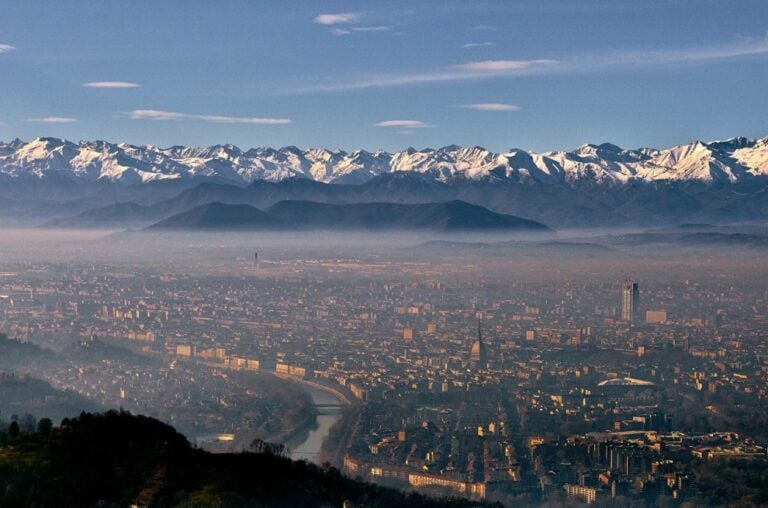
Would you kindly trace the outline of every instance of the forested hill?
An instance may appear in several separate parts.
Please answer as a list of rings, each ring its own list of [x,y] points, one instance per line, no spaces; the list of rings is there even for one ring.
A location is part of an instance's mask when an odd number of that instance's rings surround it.
[[[171,427],[151,418],[131,415],[125,412],[112,411],[102,414],[83,413],[77,418],[62,421],[61,427],[28,434],[19,433],[17,425],[0,431],[0,506],[127,506],[132,504],[165,507],[175,506],[266,507],[340,507],[348,499],[357,507],[465,507],[482,505],[459,499],[432,499],[346,478],[334,469],[291,460],[271,453],[212,454],[191,447],[185,438]]]

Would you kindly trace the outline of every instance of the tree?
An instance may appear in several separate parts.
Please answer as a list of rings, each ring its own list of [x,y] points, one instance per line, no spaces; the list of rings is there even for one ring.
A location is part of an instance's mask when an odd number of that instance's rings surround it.
[[[18,421],[19,422],[20,430],[26,433],[34,433],[37,427],[37,421],[35,417],[28,413],[24,413]]]
[[[47,436],[51,433],[53,426],[51,419],[47,418],[43,418],[38,421],[37,427],[37,431],[39,434]]]
[[[10,436],[13,437],[18,436],[20,432],[20,430],[18,422],[14,421],[12,421],[9,427],[8,431]]]
[[[282,444],[275,444],[264,441],[258,438],[256,438],[251,442],[250,446],[250,450],[255,453],[262,454],[272,455],[277,456],[285,456],[286,452],[285,446]]]

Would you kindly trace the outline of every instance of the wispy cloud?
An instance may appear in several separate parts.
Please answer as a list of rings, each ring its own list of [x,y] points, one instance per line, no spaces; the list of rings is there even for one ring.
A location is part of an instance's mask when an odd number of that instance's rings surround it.
[[[462,108],[475,110],[482,111],[505,112],[512,111],[519,111],[521,108],[515,105],[503,103],[475,103],[471,104],[460,105]]]
[[[292,120],[285,118],[248,117],[238,117],[215,115],[193,115],[193,118],[209,122],[231,124],[251,124],[274,125],[283,125],[292,123]]]
[[[475,80],[535,71],[541,68],[558,64],[556,60],[540,59],[538,60],[507,60],[476,62],[471,62],[440,69],[433,72],[409,73],[374,76],[326,84],[313,85],[287,92],[295,94],[327,92],[332,92],[423,84]]]
[[[681,66],[723,61],[744,57],[768,55],[768,39],[753,42],[698,48],[652,51],[616,51],[587,55],[578,55],[564,60],[544,59],[518,60],[493,60],[473,61],[423,72],[408,72],[354,77],[339,81],[317,84],[285,91],[289,94],[322,93],[426,84],[468,81],[539,74],[568,74],[591,73],[624,68],[649,68],[673,65]]]
[[[139,110],[134,110],[129,112],[128,115],[131,119],[138,120],[146,120],[165,121],[180,120],[189,116],[181,113],[149,109],[141,109]]]
[[[490,60],[470,62],[454,66],[456,69],[485,73],[500,73],[523,70],[537,66],[557,64],[557,61],[548,59],[538,59],[534,60]]]
[[[492,31],[497,29],[497,27],[495,26],[484,24],[476,24],[478,25],[474,25],[467,27],[468,30],[475,31]]]
[[[426,128],[433,126],[422,121],[414,120],[386,120],[388,121],[383,121],[372,124],[372,125],[377,127],[400,128],[405,129]]]
[[[364,33],[387,32],[391,30],[391,26],[346,26],[342,27],[338,26],[330,27],[330,32],[334,35],[341,36],[348,35],[356,33]]]
[[[7,44],[0,44],[0,54],[15,51],[17,48],[11,45]]]
[[[658,65],[694,63],[713,61],[719,61],[742,57],[755,56],[768,54],[768,38],[760,41],[754,42],[696,48],[650,51],[642,51],[632,50],[611,52],[599,55],[584,56],[576,58],[572,62],[574,67],[583,67],[594,70],[605,67],[635,65],[651,66]]]
[[[331,26],[332,25],[346,24],[355,23],[362,19],[362,14],[349,12],[348,13],[320,14],[314,18],[314,22],[318,24]]]
[[[488,41],[484,41],[486,42],[472,42],[464,44],[461,47],[464,49],[474,49],[484,47],[489,47],[494,46],[497,44],[496,43]]]
[[[390,31],[392,27],[388,26],[380,25],[382,26],[359,26],[351,27],[350,30],[357,32],[381,32]]]
[[[112,89],[137,88],[141,86],[140,84],[131,82],[121,81],[97,81],[95,82],[91,82],[83,83],[82,86],[89,88]]]
[[[328,26],[331,34],[339,36],[343,36],[358,33],[386,32],[391,30],[391,26],[379,25],[375,25],[367,26],[358,24],[366,17],[363,13],[347,12],[348,13],[320,14],[314,18],[314,22],[318,24]]]
[[[241,117],[218,115],[213,115],[191,114],[151,109],[141,109],[128,112],[128,117],[135,120],[174,121],[189,119],[197,120],[214,123],[229,124],[248,124],[271,125],[281,125],[293,123],[291,119],[285,118],[255,117]]]
[[[32,122],[45,123],[59,124],[66,123],[72,123],[77,121],[77,118],[65,117],[60,117],[50,116],[52,117],[35,118],[31,118],[26,121]]]

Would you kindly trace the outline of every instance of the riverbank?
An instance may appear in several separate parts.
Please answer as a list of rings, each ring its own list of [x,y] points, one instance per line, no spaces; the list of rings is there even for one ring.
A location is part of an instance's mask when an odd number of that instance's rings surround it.
[[[336,387],[308,380],[299,380],[288,378],[299,383],[311,399],[317,410],[317,415],[311,425],[296,429],[291,439],[283,441],[289,450],[289,456],[295,460],[304,460],[319,464],[323,462],[322,451],[327,445],[330,431],[337,426],[338,422],[342,418],[346,408],[352,405],[349,397]]]
[[[343,468],[344,457],[351,440],[352,434],[361,412],[362,404],[356,404],[345,407],[342,411],[340,416],[329,430],[328,434],[321,447],[319,457],[322,463],[328,463],[340,470]]]
[[[282,423],[278,432],[270,432],[268,427],[236,429],[232,440],[224,442],[218,440],[206,441],[205,448],[218,453],[229,451],[247,450],[253,440],[257,438],[270,443],[283,444],[288,448],[290,456],[296,460],[305,460],[319,464],[327,460],[321,450],[328,448],[337,449],[336,444],[326,443],[332,429],[338,428],[339,420],[343,420],[348,411],[342,411],[343,408],[356,406],[354,396],[343,387],[331,382],[326,383],[321,380],[310,380],[279,373],[258,371],[253,373],[280,383],[287,383],[303,393],[304,397],[308,398],[308,407],[301,408],[298,414],[291,410],[292,415],[283,415],[279,418]],[[208,361],[202,361],[198,364],[221,368],[241,373],[249,373],[250,371]],[[289,428],[283,425],[292,419],[288,416],[294,417]],[[339,461],[332,459],[334,464]]]
[[[342,392],[343,388],[338,385],[334,386],[316,381],[307,380],[284,374],[273,373],[273,375],[279,378],[284,379],[291,380],[303,385],[329,393],[340,402],[347,405],[351,404],[354,397],[350,394]]]

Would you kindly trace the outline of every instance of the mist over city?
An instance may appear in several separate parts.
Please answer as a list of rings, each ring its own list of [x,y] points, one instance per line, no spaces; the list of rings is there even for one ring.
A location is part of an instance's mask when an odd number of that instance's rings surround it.
[[[673,492],[683,488],[716,457],[754,461],[765,454],[765,347],[766,303],[764,247],[701,247],[617,245],[616,239],[641,233],[622,231],[572,231],[563,238],[511,238],[507,234],[419,236],[407,233],[304,234],[288,233],[148,233],[77,231],[55,234],[16,229],[3,231],[2,254],[3,380],[3,419],[33,425],[33,418],[64,418],[115,407],[170,423],[199,448],[219,453],[249,449],[254,440],[284,444],[286,456],[335,467],[395,487],[511,503],[535,504],[545,496],[558,498],[558,482],[597,490],[607,470],[612,499],[629,503],[637,490],[627,479],[660,471]],[[637,285],[635,292],[625,290],[627,276]]]
[[[727,7],[716,1],[646,2],[322,2],[77,2],[63,6],[52,2],[4,4],[0,27],[0,506],[145,507],[642,507],[765,506],[768,501],[768,130],[766,6],[757,0]]]

